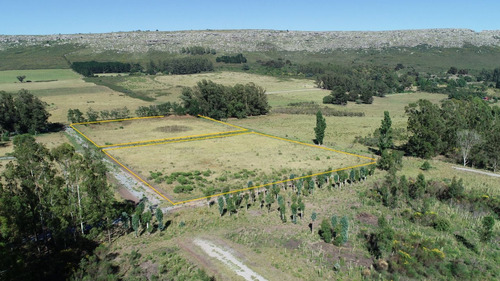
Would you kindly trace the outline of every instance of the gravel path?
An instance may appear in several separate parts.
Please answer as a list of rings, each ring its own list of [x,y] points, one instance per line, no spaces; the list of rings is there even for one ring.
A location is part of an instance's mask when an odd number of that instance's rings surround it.
[[[457,167],[453,167],[453,169],[455,169],[463,171],[472,172],[481,174],[494,177],[500,177],[500,174],[491,173],[477,170],[467,168]]]
[[[251,269],[234,257],[231,253],[223,249],[208,241],[200,239],[195,239],[193,242],[198,246],[210,256],[215,258],[227,265],[228,267],[238,275],[243,277],[245,280],[252,281],[258,280],[262,281],[266,281],[266,279]]]

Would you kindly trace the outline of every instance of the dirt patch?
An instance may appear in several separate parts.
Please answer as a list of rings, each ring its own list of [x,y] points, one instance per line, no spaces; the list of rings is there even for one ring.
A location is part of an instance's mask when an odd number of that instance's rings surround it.
[[[312,244],[311,248],[315,249],[324,253],[326,258],[330,264],[334,264],[342,258],[346,264],[352,263],[353,264],[366,267],[370,267],[373,263],[372,258],[366,258],[362,252],[357,251],[353,251],[352,246],[348,243],[341,247],[334,246],[333,244],[323,242],[320,242]]]
[[[302,243],[302,241],[293,238],[284,243],[284,247],[287,249],[292,250],[298,249],[299,247]]]
[[[120,187],[118,190],[119,195],[125,200],[133,201],[135,204],[139,203],[139,199],[130,192],[130,191],[123,187]]]
[[[146,262],[141,264],[140,266],[143,270],[142,271],[147,278],[147,280],[151,280],[151,276],[154,275],[156,275],[158,272],[158,264],[154,263],[150,261],[146,261]]]
[[[159,127],[154,130],[155,131],[166,133],[172,133],[185,132],[193,130],[191,127],[178,125],[172,125],[170,126],[165,126]]]
[[[371,214],[365,213],[364,212],[359,214],[356,217],[359,221],[373,226],[377,226],[378,224],[378,218],[375,216]]]
[[[263,211],[259,209],[255,210],[254,209],[250,209],[249,211],[248,209],[248,214],[252,216],[259,217],[263,215]],[[258,202],[253,203],[256,204],[258,204]]]

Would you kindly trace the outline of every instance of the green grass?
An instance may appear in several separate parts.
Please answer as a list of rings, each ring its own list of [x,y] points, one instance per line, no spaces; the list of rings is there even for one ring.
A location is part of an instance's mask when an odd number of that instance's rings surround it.
[[[0,70],[16,70],[39,69],[56,69],[69,68],[69,64],[63,56],[82,48],[71,44],[63,44],[65,45],[41,46],[19,47],[8,48],[0,51],[0,57],[2,62],[0,65]]]
[[[12,70],[0,71],[0,91],[2,87],[1,83],[2,84],[7,83],[20,83],[16,76],[26,75],[25,81],[29,80],[33,83],[41,83],[47,81],[59,81],[73,79],[77,79],[81,76],[69,69],[39,69],[37,70]]]

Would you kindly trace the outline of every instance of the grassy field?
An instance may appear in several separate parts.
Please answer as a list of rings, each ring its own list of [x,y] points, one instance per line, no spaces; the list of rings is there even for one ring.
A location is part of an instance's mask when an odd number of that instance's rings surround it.
[[[170,138],[180,138],[194,136],[222,133],[232,131],[238,131],[242,129],[226,125],[216,122],[200,118],[185,116],[171,116],[162,118],[152,118],[101,123],[80,125],[76,125],[75,127],[98,145],[102,146],[121,145],[125,143],[137,143]]]
[[[46,69],[44,70],[14,70],[0,71],[0,84],[9,83],[20,83],[16,77],[19,76],[25,75],[26,77],[24,81],[30,80],[33,83],[39,83],[38,81],[44,82],[49,81],[59,81],[64,80],[77,79],[81,77],[80,75],[68,69]],[[23,86],[28,84],[26,82]]]
[[[216,193],[223,192],[225,188],[232,190],[247,187],[249,180],[254,185],[278,181],[293,174],[297,176],[304,174],[310,174],[348,167],[370,162],[370,160],[286,141],[251,133],[249,134],[243,133],[236,136],[200,140],[180,141],[173,143],[130,148],[108,149],[108,153],[143,177],[156,180],[153,185],[158,187],[176,201],[180,201],[202,197],[206,188],[214,188]],[[169,184],[167,179],[161,178],[178,172],[193,172],[200,178],[190,180],[190,183],[185,183],[177,178],[177,183],[173,179]],[[193,186],[194,191],[187,193],[181,193],[174,195],[173,191],[176,186],[181,184]],[[153,176],[153,173],[161,173],[160,177]]]
[[[22,89],[26,89],[48,104],[48,110],[51,115],[48,121],[67,123],[67,112],[70,108],[74,109],[77,108],[84,112],[90,107],[97,111],[102,110],[108,110],[116,108],[128,107],[132,112],[139,106],[145,106],[151,104],[144,101],[132,98],[103,86],[99,86],[92,83],[85,82],[74,71],[67,69],[43,69],[45,70],[17,71],[0,71],[0,86],[0,91],[15,93]],[[16,83],[17,79],[15,77],[18,75],[26,75],[28,80],[31,76],[37,79],[50,80],[57,80],[48,82]]]
[[[353,143],[356,136],[366,136],[374,132],[376,128],[380,127],[380,123],[384,115],[384,111],[389,111],[392,121],[392,127],[396,129],[406,129],[407,118],[404,113],[404,108],[411,102],[415,102],[421,99],[428,99],[436,103],[446,98],[446,95],[423,93],[419,92],[415,93],[387,95],[389,96],[382,98],[375,97],[372,105],[350,103],[346,106],[327,105],[329,107],[343,111],[365,112],[365,117],[342,117],[332,116],[326,117],[327,127],[325,134],[324,142],[326,146],[362,153],[370,153],[365,146]],[[270,134],[295,140],[311,143],[314,138],[314,130],[316,119],[315,115],[270,114],[266,116],[251,117],[244,119],[231,119],[229,122],[240,126]],[[270,103],[277,107],[283,107],[290,102],[306,102],[313,101],[323,106],[320,101],[325,93],[322,91],[314,91],[310,92],[296,92],[273,94],[268,95]],[[284,99],[287,102],[280,102]]]
[[[164,102],[180,102],[179,98],[183,87],[191,87],[196,85],[196,83],[204,79],[230,86],[237,84],[246,84],[252,82],[264,88],[268,93],[277,91],[292,90],[292,91],[313,89],[315,86],[313,80],[307,79],[279,78],[255,74],[240,72],[231,72],[226,71],[222,72],[217,72],[187,75],[126,76],[121,76],[92,78],[88,81],[100,80],[100,83],[124,89],[131,92],[135,96],[147,99],[155,99],[157,103]]]

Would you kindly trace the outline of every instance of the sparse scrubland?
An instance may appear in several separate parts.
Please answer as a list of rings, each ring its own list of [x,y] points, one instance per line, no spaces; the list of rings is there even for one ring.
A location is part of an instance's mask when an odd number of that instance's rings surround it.
[[[0,204],[0,280],[244,280],[236,272],[241,263],[266,280],[496,280],[500,278],[500,194],[498,170],[500,139],[500,113],[497,101],[500,96],[500,76],[498,31],[440,30],[373,32],[244,31],[143,32],[41,36],[0,36],[0,92],[1,165]],[[137,179],[123,180],[119,169],[101,150],[69,127],[69,123],[157,115],[166,117],[74,125],[98,145],[110,148],[106,152],[175,202],[201,198],[184,204],[173,205],[155,195]],[[220,256],[229,251],[238,263],[207,256],[200,244],[210,244]],[[249,130],[194,117],[200,113]],[[320,147],[377,159],[377,164],[363,165],[373,161]],[[358,165],[362,166],[316,175],[309,175]],[[457,170],[455,166],[465,166],[473,172]],[[309,147],[273,137],[306,143]],[[238,190],[263,185],[257,189]]]

